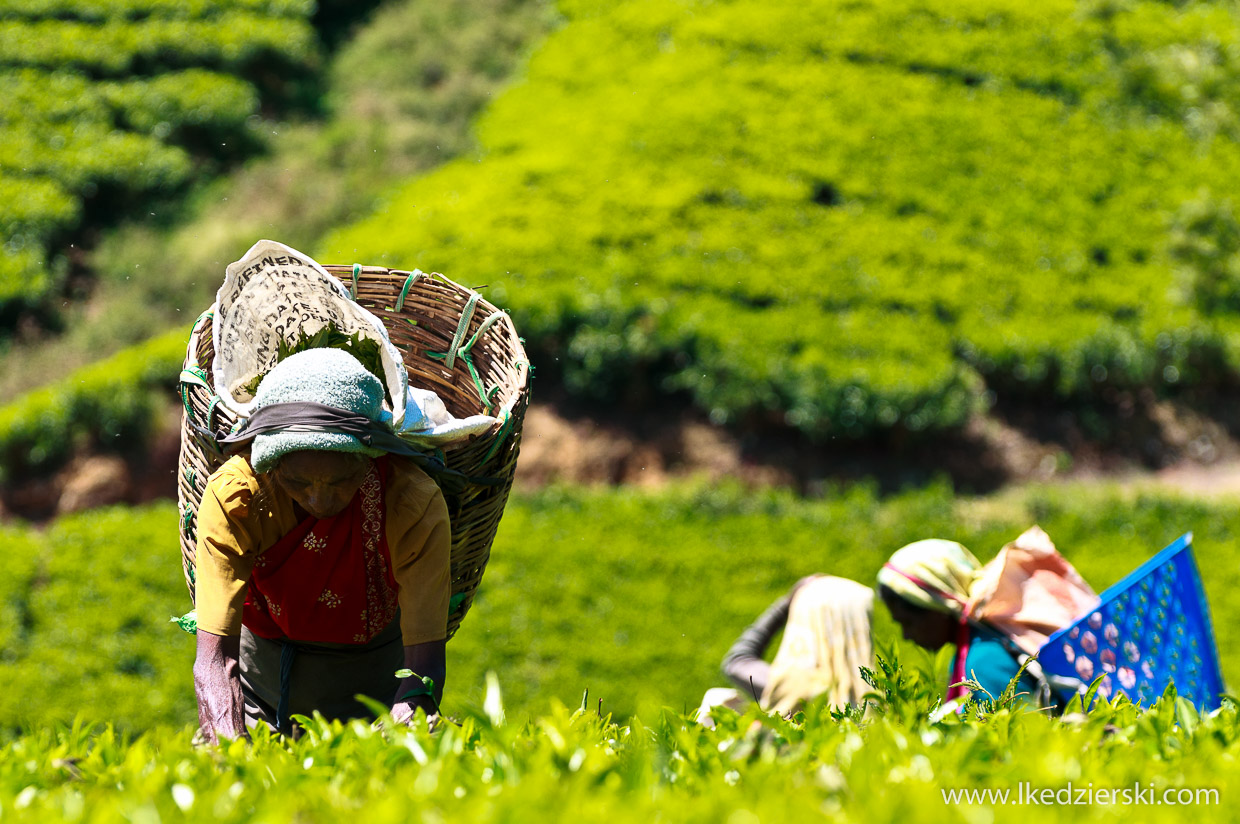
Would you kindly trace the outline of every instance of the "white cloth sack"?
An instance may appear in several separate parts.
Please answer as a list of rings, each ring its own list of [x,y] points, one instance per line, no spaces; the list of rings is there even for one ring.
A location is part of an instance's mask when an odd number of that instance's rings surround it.
[[[213,382],[224,406],[241,418],[251,415],[254,397],[243,388],[256,377],[275,366],[280,339],[291,346],[301,334],[312,335],[330,323],[346,335],[358,334],[379,343],[387,393],[393,399],[407,398],[407,373],[400,355],[379,318],[353,301],[345,285],[308,256],[272,240],[260,240],[239,260],[227,267],[224,283],[217,294],[212,330],[215,353],[212,364]],[[407,407],[396,401],[391,411],[393,427],[400,428]]]
[[[459,419],[452,415],[438,395],[433,391],[410,386],[407,391],[407,399],[403,422],[396,433],[402,438],[416,445],[437,446],[462,440],[472,435],[484,433],[496,423],[497,418],[481,414]]]

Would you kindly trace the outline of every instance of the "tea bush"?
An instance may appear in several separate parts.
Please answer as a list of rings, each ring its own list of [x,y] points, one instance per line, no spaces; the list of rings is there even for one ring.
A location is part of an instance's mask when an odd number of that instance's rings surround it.
[[[561,3],[568,22],[533,56],[527,81],[496,100],[479,124],[482,151],[396,189],[381,211],[321,243],[319,257],[442,271],[461,282],[488,285],[490,299],[512,309],[540,364],[553,369],[579,394],[615,399],[643,384],[686,393],[716,421],[776,420],[817,438],[954,428],[985,404],[984,386],[1006,397],[1087,400],[1111,389],[1217,386],[1237,377],[1235,313],[1203,313],[1177,272],[1200,261],[1179,251],[1186,204],[1225,197],[1240,170],[1230,92],[1240,76],[1240,14],[1232,4],[1050,2],[1031,6],[1006,0],[837,3]]]
[[[471,705],[461,722],[428,734],[424,723],[380,731],[360,720],[346,725],[303,717],[306,733],[295,743],[258,732],[252,745],[239,740],[216,747],[191,747],[189,731],[161,728],[135,738],[82,722],[31,731],[6,743],[0,765],[0,814],[13,821],[199,821],[240,822],[431,821],[596,821],[770,822],[832,818],[885,822],[987,821],[1002,815],[1030,815],[1046,821],[1195,821],[1222,813],[1237,785],[1240,724],[1234,704],[1206,717],[1172,694],[1143,712],[1129,704],[1099,702],[1083,720],[1072,724],[1015,709],[933,719],[927,671],[899,665],[875,672],[875,700],[867,717],[814,703],[791,719],[720,712],[716,727],[709,730],[668,709],[617,722],[586,707],[571,712],[558,702],[542,702],[538,715],[524,721],[505,716],[501,680],[492,677],[484,705]],[[961,800],[961,791],[990,797]]]
[[[719,662],[740,632],[803,575],[826,572],[872,583],[883,561],[902,544],[930,536],[960,540],[985,560],[1034,521],[1040,524],[1099,592],[1186,530],[1193,530],[1226,680],[1240,679],[1240,640],[1232,631],[1240,608],[1229,595],[1240,583],[1240,518],[1229,505],[1081,487],[1029,492],[1000,509],[956,500],[940,486],[881,500],[865,488],[833,492],[820,500],[802,500],[786,493],[682,484],[662,491],[558,489],[514,496],[502,523],[476,603],[449,645],[445,711],[457,714],[484,701],[484,674],[492,669],[502,677],[510,721],[533,719],[552,699],[574,707],[588,688],[591,707],[625,717],[669,705],[679,712],[696,706],[706,688],[723,685]],[[0,692],[0,728],[71,721],[77,715],[136,731],[163,723],[186,724],[195,718],[190,674],[194,640],[167,621],[191,608],[180,570],[176,506],[166,503],[133,509],[110,509],[63,517],[44,533],[0,529],[6,575],[0,581],[0,634],[21,639],[0,659],[0,683],[22,686]],[[936,674],[928,689],[941,692],[947,672],[922,652],[905,647],[884,608],[875,608],[875,637]]]
[[[257,83],[296,81],[310,73],[319,59],[319,42],[310,21],[313,4],[294,0],[174,3],[161,0],[117,0],[89,4],[20,0],[0,8],[0,165],[0,237],[0,333],[7,331],[20,310],[39,307],[63,277],[66,267],[63,247],[81,224],[87,204],[96,211],[95,219],[177,191],[217,170],[219,163],[246,154],[255,139],[246,124],[259,110]]]
[[[25,473],[51,468],[83,446],[111,451],[140,449],[152,432],[159,394],[171,399],[185,355],[186,333],[176,331],[131,348],[73,372],[0,407],[0,481],[8,481]]]

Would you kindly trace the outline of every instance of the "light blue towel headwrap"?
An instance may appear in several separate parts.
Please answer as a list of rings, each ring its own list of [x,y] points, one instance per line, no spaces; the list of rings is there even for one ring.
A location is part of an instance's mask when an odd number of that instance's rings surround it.
[[[384,391],[382,383],[351,355],[339,349],[315,348],[291,355],[271,369],[259,385],[254,401],[255,411],[271,404],[303,402],[317,403],[354,413],[373,421],[390,420],[390,414],[383,409]],[[279,459],[291,451],[312,450],[360,453],[372,457],[384,454],[384,450],[365,445],[355,436],[340,432],[287,430],[255,435],[251,449],[251,460],[254,470],[261,473],[271,470]]]

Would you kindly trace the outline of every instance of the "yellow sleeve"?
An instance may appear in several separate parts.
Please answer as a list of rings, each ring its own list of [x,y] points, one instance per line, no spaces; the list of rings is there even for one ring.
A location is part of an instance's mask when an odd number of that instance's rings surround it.
[[[246,590],[257,554],[259,530],[250,517],[250,502],[258,487],[254,476],[234,465],[235,457],[210,477],[197,513],[197,540],[195,581],[196,609],[199,629],[221,636],[240,635]]]
[[[451,531],[447,505],[440,490],[433,480],[413,464],[405,462],[393,462],[392,485],[388,495],[387,536],[395,580],[398,584],[403,644],[407,646],[446,638],[450,590],[450,563]]]

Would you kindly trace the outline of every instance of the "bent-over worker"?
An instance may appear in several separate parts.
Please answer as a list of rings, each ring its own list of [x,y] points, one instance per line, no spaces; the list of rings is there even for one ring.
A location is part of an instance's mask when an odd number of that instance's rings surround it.
[[[353,695],[361,693],[391,707],[396,721],[411,721],[419,708],[433,716],[442,697],[450,588],[450,523],[445,500],[436,482],[406,456],[385,421],[383,384],[346,351],[313,348],[285,358],[263,378],[255,395],[254,413],[228,442],[250,442],[250,449],[232,457],[210,477],[197,515],[196,598],[198,625],[194,673],[201,728],[207,740],[243,735],[259,722],[291,733],[290,715],[319,712],[329,718],[366,717],[369,712]],[[411,669],[415,675],[398,680],[396,670]],[[434,681],[430,695],[421,676]]]

